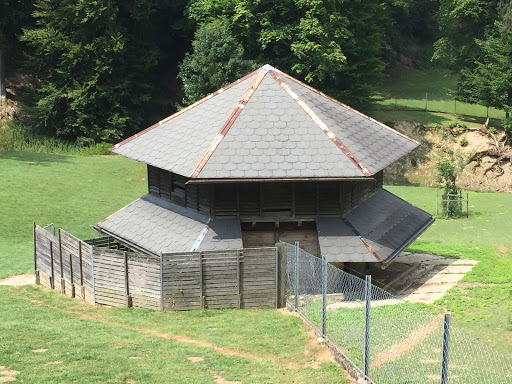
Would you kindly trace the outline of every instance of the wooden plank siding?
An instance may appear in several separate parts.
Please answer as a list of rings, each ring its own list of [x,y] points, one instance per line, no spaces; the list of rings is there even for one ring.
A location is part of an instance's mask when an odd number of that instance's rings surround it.
[[[162,259],[134,252],[92,246],[60,229],[58,238],[35,224],[34,229],[36,274],[38,283],[50,289],[56,289],[67,295],[84,300],[92,304],[115,306],[132,306],[155,309],[172,310],[189,310],[207,308],[275,308],[278,302],[277,295],[276,248],[272,246],[263,248],[179,253],[161,255]]]
[[[280,219],[312,219],[318,216],[342,216],[382,187],[383,177],[382,171],[366,180],[328,181],[281,182],[219,183],[210,186],[201,184],[185,184],[189,179],[185,177],[148,165],[148,187],[149,193],[182,206],[190,208],[209,216],[216,217],[239,217],[243,220],[249,220],[261,219],[265,220]]]

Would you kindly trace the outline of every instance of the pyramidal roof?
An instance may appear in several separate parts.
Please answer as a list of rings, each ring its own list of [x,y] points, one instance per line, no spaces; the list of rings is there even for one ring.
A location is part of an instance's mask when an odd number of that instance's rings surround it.
[[[214,179],[325,178],[366,177],[375,174],[416,147],[418,143],[404,135],[372,119],[269,65],[266,65],[114,146],[111,151],[187,177],[199,179]]]

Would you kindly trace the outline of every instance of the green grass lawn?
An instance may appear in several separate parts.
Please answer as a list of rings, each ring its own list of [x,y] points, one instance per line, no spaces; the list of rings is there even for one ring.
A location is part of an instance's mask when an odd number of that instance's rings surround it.
[[[317,348],[309,343],[305,327],[300,319],[274,310],[214,310],[179,312],[160,312],[148,310],[93,307],[55,292],[29,286],[25,287],[0,287],[0,308],[9,308],[0,312],[0,363],[3,369],[18,371],[15,382],[28,383],[225,383],[237,382],[244,383],[348,383],[344,371],[338,366],[319,357]]]
[[[98,236],[91,226],[147,192],[146,165],[118,156],[96,156],[86,157],[14,151],[0,151],[0,177],[1,182],[0,193],[1,208],[0,213],[0,278],[13,274],[24,273],[33,269],[32,221],[42,226],[52,222],[57,226],[83,239]]]
[[[470,127],[481,126],[485,121],[488,113],[485,106],[456,102],[451,94],[456,89],[457,81],[457,76],[444,69],[434,68],[419,70],[403,66],[399,66],[392,69],[392,74],[384,80],[380,88],[378,95],[374,100],[374,110],[369,114],[374,118],[383,122],[388,122],[402,120],[409,120],[416,121],[429,126],[447,126],[454,123],[461,122]],[[505,111],[489,108],[490,125],[496,127],[501,126],[501,121],[505,116]],[[427,113],[425,109],[425,99],[427,95]]]
[[[409,251],[416,252],[429,252],[455,258],[467,258],[480,261],[461,281],[466,284],[455,287],[435,304],[453,314],[453,323],[466,332],[503,352],[512,355],[512,235],[512,222],[509,218],[512,214],[512,194],[486,192],[469,192],[470,210],[470,219],[439,219],[414,243],[410,246]],[[433,214],[436,210],[436,189],[423,187],[387,186],[387,189],[408,201]]]

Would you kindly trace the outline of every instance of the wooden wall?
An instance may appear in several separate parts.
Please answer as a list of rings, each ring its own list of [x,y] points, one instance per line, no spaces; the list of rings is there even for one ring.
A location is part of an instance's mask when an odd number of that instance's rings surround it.
[[[193,209],[206,215],[210,215],[209,190],[207,185],[186,185],[188,178],[148,165],[148,187],[149,193],[179,205]]]
[[[277,280],[284,281],[284,254],[279,258],[275,247],[216,251],[192,252],[177,254],[165,254],[158,258],[134,252],[92,246],[74,237],[63,230],[59,230],[59,238],[34,224],[34,258],[36,274],[36,283],[51,289],[57,289],[70,296],[80,298],[90,303],[114,306],[129,306],[166,310],[186,310],[206,308],[274,308],[282,301],[278,301]],[[277,267],[277,260],[281,261],[281,268]]]
[[[249,220],[256,219],[289,218],[313,218],[319,216],[342,216],[376,191],[382,187],[383,176],[382,171],[367,180],[339,181],[278,182],[264,183],[253,182],[249,183],[221,183],[209,185],[185,184],[189,179],[185,177],[148,165],[148,185],[149,193],[180,205],[188,207],[212,217],[238,217]]]

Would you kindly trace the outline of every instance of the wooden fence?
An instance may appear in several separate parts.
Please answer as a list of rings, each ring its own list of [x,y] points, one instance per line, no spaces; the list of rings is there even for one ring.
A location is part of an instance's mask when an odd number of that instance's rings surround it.
[[[56,237],[34,223],[34,256],[36,283],[52,289],[57,289],[70,296],[80,298],[92,304],[100,304],[114,306],[132,306],[164,310],[187,310],[209,308],[270,308],[283,307],[285,303],[284,287],[285,261],[285,250],[282,246],[260,248],[163,254],[159,258],[129,251],[95,246],[89,244],[115,244],[104,241],[82,241],[60,229]]]

